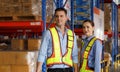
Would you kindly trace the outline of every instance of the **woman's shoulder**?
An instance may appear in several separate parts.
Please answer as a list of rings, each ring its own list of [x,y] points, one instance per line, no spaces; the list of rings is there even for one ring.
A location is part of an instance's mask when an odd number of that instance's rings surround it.
[[[103,41],[101,39],[97,38],[96,37],[96,42],[101,43],[102,45]]]

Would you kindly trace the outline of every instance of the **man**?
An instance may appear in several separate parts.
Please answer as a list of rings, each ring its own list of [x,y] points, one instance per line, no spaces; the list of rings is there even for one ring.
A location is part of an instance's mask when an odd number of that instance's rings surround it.
[[[73,72],[74,69],[74,72],[78,72],[77,64],[78,62],[78,52],[76,40],[75,34],[69,29],[66,26],[65,28],[65,24],[68,18],[67,17],[67,11],[63,8],[57,8],[55,11],[55,16],[56,26],[52,28],[48,28],[50,29],[48,30],[44,33],[40,49],[38,57],[37,69],[36,72],[41,72],[42,68],[42,65],[46,58],[47,69],[48,67],[47,72]]]

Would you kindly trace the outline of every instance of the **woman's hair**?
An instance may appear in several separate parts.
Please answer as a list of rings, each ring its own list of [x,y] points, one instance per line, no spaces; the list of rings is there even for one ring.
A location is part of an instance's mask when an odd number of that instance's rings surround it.
[[[83,21],[82,25],[87,22],[89,22],[93,28],[94,26],[94,22],[90,20],[87,20]]]
[[[67,10],[64,8],[63,7],[55,9],[55,15],[57,11],[64,11],[67,16]]]

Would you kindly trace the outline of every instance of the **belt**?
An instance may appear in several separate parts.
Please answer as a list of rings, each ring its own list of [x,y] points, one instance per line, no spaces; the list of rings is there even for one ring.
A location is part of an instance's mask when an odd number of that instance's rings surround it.
[[[73,72],[73,68],[71,67],[67,68],[48,68],[47,72]]]
[[[94,71],[94,68],[90,67],[88,67],[89,69]],[[80,68],[81,70],[81,65]]]
[[[90,67],[89,68],[89,69],[94,70],[94,68]]]

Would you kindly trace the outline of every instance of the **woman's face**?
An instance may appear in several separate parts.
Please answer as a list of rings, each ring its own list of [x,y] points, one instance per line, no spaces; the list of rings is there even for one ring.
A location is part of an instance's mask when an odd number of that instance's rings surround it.
[[[92,23],[86,22],[83,24],[83,33],[88,37],[92,35],[93,35],[94,27],[90,24]]]

